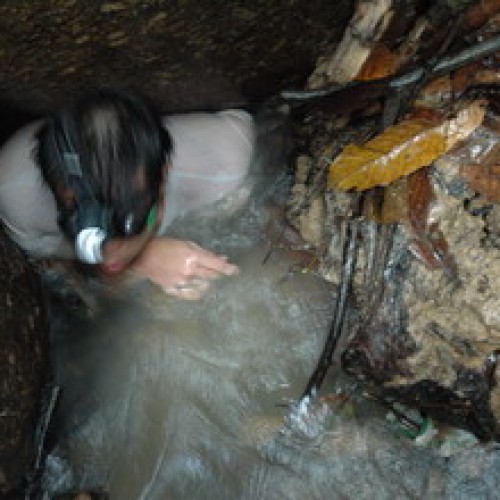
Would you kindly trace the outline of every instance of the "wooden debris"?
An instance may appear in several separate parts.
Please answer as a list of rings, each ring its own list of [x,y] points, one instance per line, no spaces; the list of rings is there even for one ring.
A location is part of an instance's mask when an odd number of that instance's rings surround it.
[[[309,78],[308,87],[312,89],[333,83],[345,83],[351,81],[357,76],[366,60],[384,33],[394,13],[391,0],[358,0],[354,14],[344,33],[343,38],[332,57],[323,63],[319,70]]]
[[[482,440],[500,440],[500,394],[497,364],[487,362],[500,348],[500,323],[497,312],[500,308],[500,261],[497,254],[488,251],[485,241],[497,248],[500,240],[500,168],[491,145],[498,140],[498,106],[491,93],[498,89],[499,24],[494,16],[499,3],[486,1],[462,13],[457,3],[437,2],[417,18],[403,20],[411,31],[399,32],[399,39],[384,37],[372,44],[359,74],[317,89],[309,80],[309,88],[302,92],[282,93],[282,97],[310,120],[327,121],[329,113],[344,121],[344,129],[331,127],[311,156],[310,172],[327,169],[325,232],[331,239],[319,271],[344,289],[348,284],[339,276],[345,263],[337,259],[344,242],[339,216],[352,217],[344,198],[354,199],[362,190],[364,223],[359,226],[358,264],[350,277],[353,293],[347,328],[350,336],[342,356],[342,368],[383,397],[418,409],[434,419],[469,430]],[[483,212],[467,212],[473,198],[488,204]],[[337,151],[328,167],[318,151]],[[318,385],[310,382],[305,395],[313,394]],[[452,48],[452,56],[442,52],[442,44]],[[365,141],[356,133],[364,126]],[[304,185],[303,198],[307,198],[310,189]],[[317,75],[326,67],[319,65]],[[488,120],[483,119],[488,106]]]

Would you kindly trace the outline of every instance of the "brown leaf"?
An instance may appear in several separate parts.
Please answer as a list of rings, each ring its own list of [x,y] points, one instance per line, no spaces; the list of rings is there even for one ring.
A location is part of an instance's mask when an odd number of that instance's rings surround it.
[[[397,179],[431,163],[458,142],[468,136],[483,120],[485,109],[482,101],[474,101],[459,111],[455,117],[449,120],[440,121],[425,119],[407,119],[388,129],[360,147],[354,144],[347,145],[330,166],[328,180],[328,187],[345,191],[352,189],[365,190],[378,185],[386,185]]]
[[[414,104],[416,106],[430,106],[434,108],[441,106],[445,102],[450,100],[452,89],[450,76],[446,75],[432,80],[420,91]]]
[[[387,186],[384,190],[384,199],[381,214],[381,223],[388,224],[399,222],[405,222],[408,218],[408,177],[401,177]]]
[[[407,177],[403,177],[398,179],[384,188],[375,188],[367,191],[363,203],[363,216],[380,224],[407,223],[408,219],[408,196]]]
[[[434,200],[434,193],[428,178],[428,169],[421,169],[408,176],[408,220],[413,232],[421,235],[426,232],[428,225],[428,218],[431,204]]]
[[[405,121],[393,127],[388,128],[384,133],[367,142],[362,146],[351,144],[347,146],[331,165],[328,181],[328,186],[345,191],[354,188],[358,190],[364,190],[379,185],[386,185],[398,178],[432,162],[436,158],[446,151],[446,141],[434,123],[426,120],[415,119]]]
[[[408,228],[411,235],[409,247],[413,254],[430,269],[442,269],[452,280],[457,281],[458,272],[455,260],[449,249],[447,242],[437,223],[429,224],[429,216],[430,208],[434,200],[434,193],[428,177],[428,169],[422,169],[408,176]]]
[[[477,28],[489,21],[491,17],[500,11],[500,0],[481,0],[481,1],[474,3],[467,11],[465,15],[465,24],[471,28]]]
[[[484,165],[467,165],[460,168],[460,174],[465,180],[467,184],[470,188],[483,196],[488,201],[496,203],[500,202],[500,165],[494,165],[490,166]]]
[[[419,236],[417,235],[410,240],[409,247],[411,252],[430,269],[442,269],[451,280],[458,281],[458,271],[455,259],[449,250],[448,244],[443,234],[436,223],[429,227],[427,234]]]
[[[360,71],[355,79],[357,80],[364,81],[387,77],[387,76],[394,75],[399,68],[400,64],[400,57],[389,50],[386,46],[379,42],[375,47],[365,62]]]
[[[500,83],[500,70],[493,68],[486,68],[480,63],[472,63],[455,71],[452,77],[452,88],[455,93],[463,93],[466,89],[475,85],[492,85]]]
[[[483,154],[474,158],[475,163],[461,166],[459,172],[460,175],[465,181],[470,188],[480,194],[485,200],[496,203],[500,202],[500,144],[496,143],[487,151]]]

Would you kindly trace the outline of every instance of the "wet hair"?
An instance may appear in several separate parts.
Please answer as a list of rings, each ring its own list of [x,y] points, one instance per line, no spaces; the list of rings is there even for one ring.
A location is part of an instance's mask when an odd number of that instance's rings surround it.
[[[70,238],[77,236],[68,221],[78,210],[78,192],[71,203],[61,194],[69,188],[70,192],[79,191],[109,215],[107,233],[113,235],[137,234],[143,230],[149,210],[158,200],[163,168],[172,153],[172,142],[169,134],[162,125],[160,115],[146,97],[133,90],[125,90],[113,88],[99,88],[86,94],[48,119],[37,135],[38,142],[36,157],[44,179],[54,193],[59,211],[59,225]],[[71,182],[75,162],[67,159],[76,159],[78,183]]]

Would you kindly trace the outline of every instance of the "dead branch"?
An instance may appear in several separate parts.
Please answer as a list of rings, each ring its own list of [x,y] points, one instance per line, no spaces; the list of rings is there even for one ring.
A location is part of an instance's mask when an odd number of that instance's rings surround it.
[[[401,93],[407,88],[413,88],[425,80],[447,74],[465,65],[482,59],[500,50],[500,35],[468,47],[456,54],[439,59],[430,67],[422,65],[412,70],[397,76],[366,81],[355,81],[344,84],[337,84],[314,90],[298,90],[282,91],[277,98],[295,108],[300,108],[306,106],[341,112],[364,108],[368,102],[372,102],[380,98],[389,96],[396,92]]]

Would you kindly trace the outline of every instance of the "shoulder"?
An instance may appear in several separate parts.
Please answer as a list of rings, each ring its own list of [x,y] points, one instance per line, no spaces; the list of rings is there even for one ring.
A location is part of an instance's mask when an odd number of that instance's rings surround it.
[[[195,138],[201,139],[213,137],[219,135],[229,136],[250,144],[254,142],[254,121],[252,116],[248,112],[238,109],[231,109],[213,113],[205,112],[197,112],[182,114],[176,114],[162,117],[162,122],[172,135],[174,139]]]
[[[186,161],[204,164],[209,163],[247,163],[253,151],[255,139],[255,127],[253,117],[244,110],[232,109],[215,113],[199,112],[166,116],[162,119],[164,125],[172,136],[174,153],[173,158],[174,165],[177,161],[182,163]]]
[[[41,127],[44,121],[38,121],[29,124],[19,130],[0,147],[0,218],[5,224],[12,238],[29,253],[42,255],[45,251],[50,255],[54,254],[54,249],[60,245],[61,237],[57,222],[57,211],[53,195],[43,181],[40,169],[36,166],[35,153],[37,144],[36,133]]]
[[[35,155],[37,143],[36,139],[36,135],[44,123],[43,119],[38,121],[29,123],[20,129],[4,142],[0,148],[0,183],[22,176],[27,175],[35,170],[36,165],[35,160]]]

